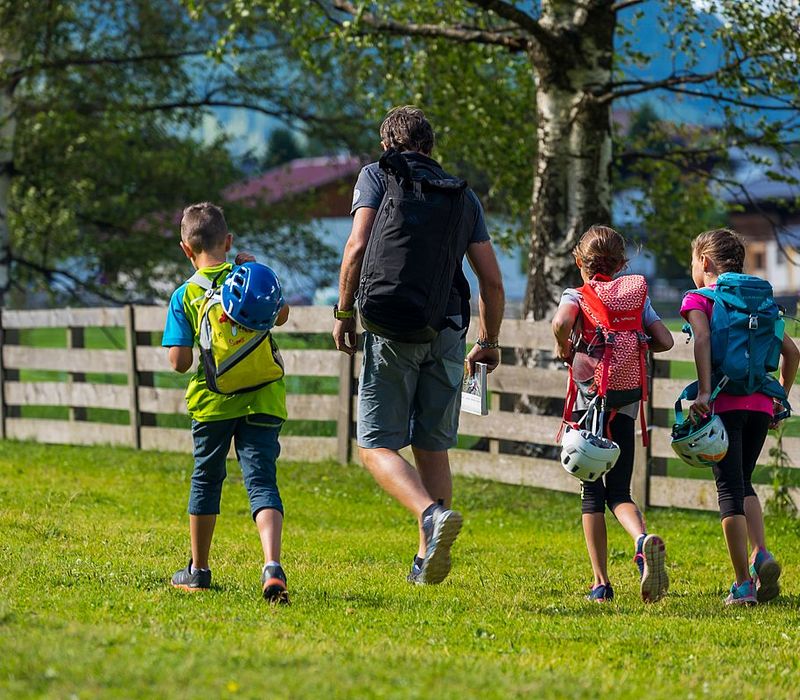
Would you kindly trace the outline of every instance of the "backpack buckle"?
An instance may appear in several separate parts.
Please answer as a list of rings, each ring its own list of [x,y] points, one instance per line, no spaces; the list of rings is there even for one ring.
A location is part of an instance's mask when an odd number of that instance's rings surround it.
[[[748,326],[749,330],[754,330],[758,328],[758,319],[756,315],[755,314],[751,314],[749,318],[749,321]]]

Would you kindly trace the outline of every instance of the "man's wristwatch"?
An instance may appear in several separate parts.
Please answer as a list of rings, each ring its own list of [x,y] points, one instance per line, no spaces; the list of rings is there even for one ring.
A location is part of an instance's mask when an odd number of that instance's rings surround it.
[[[350,319],[355,317],[355,309],[353,308],[349,310],[340,310],[337,303],[333,308],[333,314],[335,319],[338,320]]]
[[[475,343],[482,349],[498,349],[500,346],[499,342],[497,341],[492,342],[478,338]]]

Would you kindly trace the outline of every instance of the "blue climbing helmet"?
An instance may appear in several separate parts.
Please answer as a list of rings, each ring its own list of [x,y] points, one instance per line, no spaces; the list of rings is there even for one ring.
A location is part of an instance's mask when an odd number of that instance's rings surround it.
[[[280,283],[274,271],[266,265],[256,262],[247,262],[233,269],[223,283],[221,293],[222,306],[227,316],[238,324],[251,330],[268,331],[273,327],[284,302]]]

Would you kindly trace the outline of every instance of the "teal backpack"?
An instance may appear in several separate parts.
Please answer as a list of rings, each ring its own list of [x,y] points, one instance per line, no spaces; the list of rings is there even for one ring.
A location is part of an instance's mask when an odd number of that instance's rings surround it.
[[[784,389],[771,373],[778,369],[785,326],[783,312],[775,301],[770,283],[758,277],[744,274],[727,272],[720,275],[715,288],[703,288],[691,291],[686,294],[698,294],[712,300],[714,304],[710,322],[711,342],[712,386],[734,395],[748,395],[758,392],[774,398],[786,409],[775,417],[779,420],[789,416],[790,408]],[[697,381],[685,388],[682,397],[697,397]],[[682,329],[691,337],[691,327],[687,323]]]

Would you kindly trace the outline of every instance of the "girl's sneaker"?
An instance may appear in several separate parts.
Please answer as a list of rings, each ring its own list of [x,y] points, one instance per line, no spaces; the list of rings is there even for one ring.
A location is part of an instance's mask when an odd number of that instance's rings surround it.
[[[736,604],[743,605],[754,605],[758,603],[755,584],[753,580],[749,579],[738,586],[735,582],[731,585],[730,593],[725,600],[725,605],[732,605]]]
[[[663,598],[669,588],[669,580],[665,565],[665,543],[658,535],[648,535],[639,539],[635,560],[640,571],[641,579],[640,588],[642,600],[646,603],[656,602]]]
[[[270,603],[289,604],[289,599],[287,589],[286,576],[282,568],[279,564],[271,564],[263,566],[261,578],[263,598]]]
[[[761,603],[767,602],[777,597],[780,592],[779,578],[781,574],[781,566],[769,551],[760,547],[756,552],[752,559],[750,567],[750,573],[752,578],[755,582],[758,602]]]
[[[614,599],[614,592],[610,583],[605,584],[599,584],[592,587],[590,592],[586,597],[587,600],[600,603],[609,602]]]
[[[195,569],[193,572],[192,560],[190,559],[188,565],[174,574],[171,580],[171,585],[176,588],[189,592],[206,591],[210,589],[211,583],[211,573],[210,569]]]

